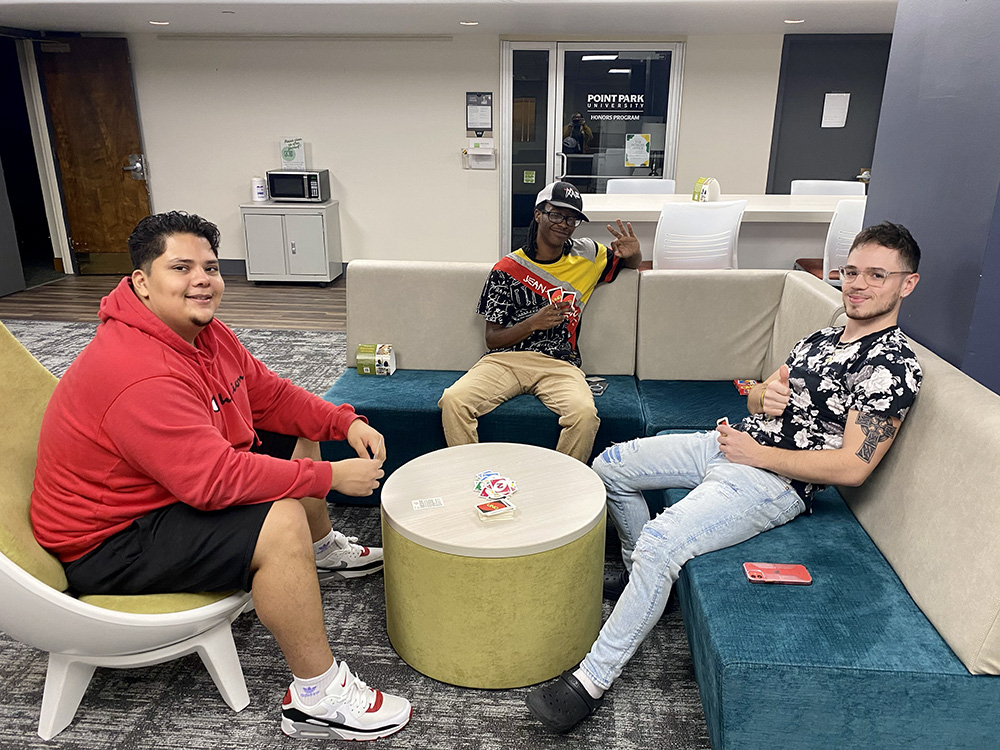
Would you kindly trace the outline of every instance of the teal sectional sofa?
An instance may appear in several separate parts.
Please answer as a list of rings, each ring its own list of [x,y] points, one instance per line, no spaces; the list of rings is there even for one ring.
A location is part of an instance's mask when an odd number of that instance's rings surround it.
[[[742,544],[695,559],[682,570],[678,592],[713,748],[740,750],[839,748],[988,748],[999,744],[1000,654],[1000,506],[997,502],[1000,398],[915,343],[925,374],[924,386],[892,450],[862,488],[829,488],[817,497],[813,513]],[[625,271],[615,283],[597,291],[584,316],[580,346],[586,371],[609,377],[609,390],[596,400],[602,421],[594,452],[614,441],[671,430],[712,429],[718,416],[740,419],[747,411],[731,380],[764,377],[775,370],[798,338],[841,319],[839,292],[800,271]],[[412,457],[445,446],[436,400],[485,350],[482,321],[473,309],[491,264],[354,261],[348,266],[348,351],[351,366],[357,343],[393,343],[400,369],[390,377],[360,376],[350,368],[331,388],[326,399],[351,403],[386,435],[388,473]],[[480,438],[555,445],[558,423],[535,399],[520,396],[481,420]],[[742,562],[803,562],[815,580],[809,587],[753,585],[744,580]],[[683,490],[647,493],[652,512],[682,498]],[[323,444],[324,457],[339,458],[342,445]],[[635,659],[657,657],[640,649]]]

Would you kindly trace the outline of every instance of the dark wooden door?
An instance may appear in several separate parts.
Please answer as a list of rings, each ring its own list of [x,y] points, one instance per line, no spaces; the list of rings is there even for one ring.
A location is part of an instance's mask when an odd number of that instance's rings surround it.
[[[131,155],[141,155],[142,151],[127,41],[123,38],[71,38],[36,43],[36,54],[58,167],[65,212],[75,262],[80,273],[127,273],[132,269],[127,254],[127,238],[138,221],[150,212],[146,179],[134,179],[129,167]]]

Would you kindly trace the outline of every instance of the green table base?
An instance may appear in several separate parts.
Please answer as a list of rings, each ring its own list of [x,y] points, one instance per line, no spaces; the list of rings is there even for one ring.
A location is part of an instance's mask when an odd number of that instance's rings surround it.
[[[421,547],[394,531],[382,517],[387,628],[390,640],[397,653],[414,669],[441,682],[467,687],[500,689],[540,683],[577,664],[587,654],[601,627],[605,529],[605,519],[582,537],[556,549],[526,556],[503,558],[478,558],[448,554]]]

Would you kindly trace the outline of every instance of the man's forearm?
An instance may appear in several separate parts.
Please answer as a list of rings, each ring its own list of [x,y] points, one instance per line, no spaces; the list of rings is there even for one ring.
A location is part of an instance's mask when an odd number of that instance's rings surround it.
[[[863,483],[874,467],[867,463],[856,454],[844,448],[820,450],[793,450],[759,445],[759,450],[755,450],[751,465],[797,480],[813,484],[858,486]]]

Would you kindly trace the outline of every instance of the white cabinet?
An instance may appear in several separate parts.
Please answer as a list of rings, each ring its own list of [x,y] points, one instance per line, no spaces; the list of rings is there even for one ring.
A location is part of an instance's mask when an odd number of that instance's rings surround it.
[[[253,281],[302,281],[328,283],[342,274],[342,260],[338,201],[301,205],[267,201],[240,205],[246,244],[246,263],[247,279]]]

